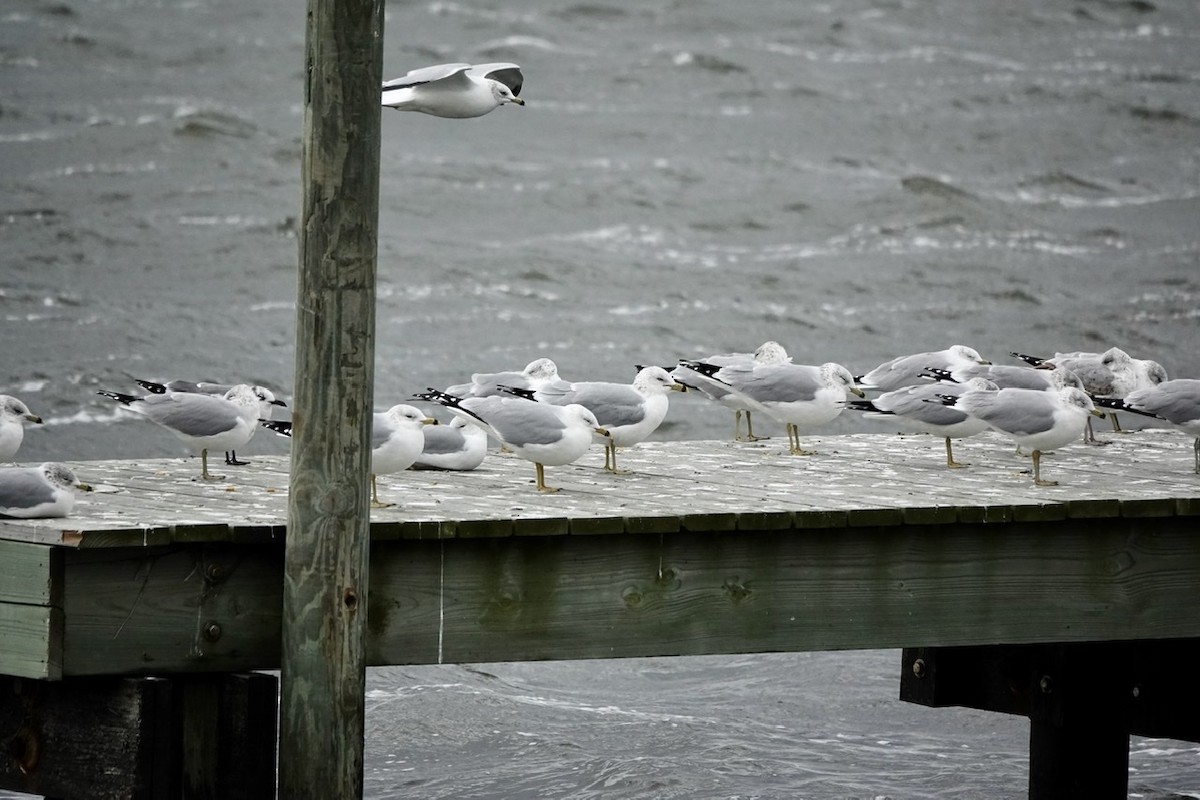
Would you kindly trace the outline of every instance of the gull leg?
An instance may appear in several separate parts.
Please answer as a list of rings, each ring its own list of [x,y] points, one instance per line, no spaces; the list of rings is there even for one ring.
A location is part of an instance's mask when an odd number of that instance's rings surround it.
[[[747,434],[746,441],[754,442],[770,438],[763,436],[758,436],[753,433],[752,426],[751,414],[750,410],[745,412],[747,423]]]
[[[535,461],[537,491],[549,493],[560,491],[558,487],[550,487],[545,484],[544,479],[544,468],[542,464]]]
[[[742,410],[738,409],[735,412],[735,432],[734,441],[744,441],[740,433],[740,425],[742,413]]]
[[[379,500],[377,492],[377,483],[375,474],[370,475],[372,495],[370,504],[372,508],[384,508],[393,506],[395,504],[389,503],[384,503]]]
[[[1041,452],[1038,450],[1033,450],[1032,455],[1034,470],[1034,483],[1038,486],[1053,486],[1058,485],[1058,481],[1048,481],[1040,478],[1040,462]]]
[[[613,474],[618,475],[630,474],[631,470],[621,470],[616,467],[616,456],[617,446],[613,440],[610,438],[605,442],[606,452],[605,470]]]
[[[945,437],[946,462],[946,466],[951,469],[965,468],[970,464],[963,462],[956,462],[953,457],[952,450],[952,441],[950,437]]]
[[[1131,432],[1126,430],[1125,430],[1120,427],[1116,411],[1110,410],[1107,412],[1111,419],[1113,432],[1119,434],[1126,434]]]
[[[251,462],[238,460],[236,456],[236,451],[225,451],[225,464],[237,466],[247,465]]]
[[[223,480],[225,476],[221,475],[213,475],[208,472],[207,465],[207,449],[201,449],[202,469],[202,479],[206,481],[218,481]]]
[[[1083,438],[1083,443],[1087,445],[1096,446],[1104,446],[1109,444],[1109,441],[1099,440],[1095,437],[1091,415],[1087,420]]]
[[[813,455],[816,451],[805,450],[800,445],[798,426],[788,423],[786,426],[789,438],[789,450],[791,455]]]

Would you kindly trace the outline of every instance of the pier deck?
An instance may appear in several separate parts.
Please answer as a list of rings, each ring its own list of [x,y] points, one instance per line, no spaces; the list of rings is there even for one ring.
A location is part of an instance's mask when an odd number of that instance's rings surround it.
[[[533,489],[533,465],[512,456],[493,455],[471,473],[412,472],[380,478],[380,496],[399,505],[373,511],[368,616],[368,663],[376,665],[905,647],[910,698],[933,705],[968,704],[1031,715],[1029,703],[963,692],[950,664],[988,673],[988,648],[1001,647],[1010,667],[1016,647],[1108,644],[1170,660],[1193,656],[1200,631],[1200,479],[1193,471],[1191,442],[1178,432],[1146,431],[1110,438],[1108,447],[1071,446],[1043,458],[1043,476],[1061,482],[1057,487],[1034,487],[1025,460],[1000,436],[986,435],[956,444],[956,457],[972,467],[948,471],[940,437],[878,434],[808,438],[817,456],[784,455],[781,443],[651,442],[620,453],[624,476],[604,474],[599,447],[574,466],[547,469],[547,481],[563,491],[543,496]],[[281,457],[253,457],[251,466],[223,468],[228,481],[201,484],[193,458],[88,462],[72,465],[95,488],[66,520],[0,521],[0,673],[50,683],[89,676],[228,674],[279,667],[288,461]],[[1142,727],[1184,739],[1197,731],[1159,714]],[[1019,670],[1042,669],[1043,659],[1021,656]],[[942,679],[936,692],[930,671],[940,662]]]

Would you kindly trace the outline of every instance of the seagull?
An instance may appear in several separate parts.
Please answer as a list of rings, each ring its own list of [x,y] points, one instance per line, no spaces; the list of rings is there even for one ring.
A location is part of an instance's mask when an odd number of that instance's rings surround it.
[[[154,394],[164,394],[169,391],[195,393],[221,396],[227,393],[234,385],[209,382],[195,382],[184,380],[173,380],[163,383],[133,378],[141,387]],[[255,384],[252,388],[259,399],[259,419],[271,419],[274,407],[286,407],[286,403],[277,399],[270,390]],[[225,465],[245,466],[251,462],[237,460],[236,451],[230,450],[225,452]]]
[[[697,361],[684,361],[687,365],[726,384],[754,407],[785,425],[789,439],[789,452],[793,455],[812,455],[812,451],[804,450],[799,444],[799,428],[822,425],[835,419],[845,407],[848,393],[863,397],[863,391],[854,385],[854,378],[844,366],[831,362],[819,366],[788,363],[744,365],[720,367]]]
[[[1027,355],[1013,352],[1014,356],[1034,366],[1044,369],[1063,367],[1076,373],[1084,385],[1084,390],[1094,398],[1123,398],[1133,391],[1160,383],[1168,378],[1164,368],[1156,362],[1134,358],[1118,347],[1112,347],[1102,353],[1078,351],[1065,353],[1060,352],[1048,358]],[[1098,444],[1089,425],[1085,433],[1085,443]],[[1116,414],[1112,414],[1112,426],[1115,433],[1122,433]]]
[[[863,411],[866,418],[898,419],[922,431],[943,437],[945,442],[946,466],[952,469],[963,468],[970,465],[953,460],[952,439],[970,437],[989,429],[987,423],[941,401],[944,396],[958,396],[968,391],[996,391],[1000,388],[995,383],[976,376],[963,383],[931,383],[907,386],[881,395],[871,400],[854,400],[847,403],[847,408]]]
[[[728,386],[681,363],[670,371],[676,380],[733,410],[735,415],[735,433],[734,440],[752,442],[767,438],[758,436],[753,433],[751,415],[753,408],[749,402],[743,399]],[[764,342],[754,353],[736,353],[712,355],[698,360],[708,364],[720,366],[784,363],[791,361],[782,345],[773,341]],[[740,421],[744,412],[747,424],[747,433],[744,438],[740,433]]]
[[[1074,373],[1064,367],[1046,368],[1041,369],[1021,366],[970,364],[949,370],[930,368],[921,374],[942,382],[950,381],[964,384],[974,378],[981,378],[996,385],[997,388],[1023,388],[1053,391],[1070,386],[1086,391],[1084,384]]]
[[[450,63],[411,70],[402,77],[384,82],[382,86],[382,106],[400,110],[415,111],[443,118],[469,118],[483,116],[503,104],[525,105],[525,101],[519,96],[523,83],[523,76],[519,65],[508,63],[494,63],[475,65],[464,63]]]
[[[71,469],[64,464],[55,462],[48,462],[36,467],[14,467],[0,468],[0,517],[27,519],[40,518],[66,517],[74,507],[76,498],[73,490],[91,491],[91,487],[80,482]]]
[[[1104,417],[1103,412],[1097,410],[1091,398],[1081,390],[1069,386],[1054,393],[1038,390],[1010,388],[994,391],[971,390],[958,396],[944,395],[941,401],[985,422],[993,429],[1009,436],[1020,446],[1032,450],[1034,484],[1038,486],[1054,486],[1058,482],[1043,480],[1040,475],[1040,453],[1065,446],[1081,434],[1090,415]]]
[[[551,384],[533,392],[506,387],[507,391],[529,399],[560,406],[579,404],[590,410],[606,433],[603,438],[606,447],[605,470],[614,474],[628,474],[616,468],[616,447],[636,444],[648,438],[661,424],[669,408],[669,392],[685,390],[683,384],[678,382],[662,367],[648,366],[640,369],[631,384],[596,381]]]
[[[1175,379],[1133,391],[1123,399],[1098,398],[1097,403],[1107,408],[1132,411],[1136,413],[1155,417],[1194,437],[1195,472],[1200,475],[1200,379]]]
[[[487,435],[479,426],[471,424],[461,417],[454,417],[449,423],[423,427],[424,448],[412,466],[413,469],[464,471],[473,470],[481,464],[487,452]]]
[[[507,395],[462,398],[431,388],[425,393],[415,395],[414,399],[439,403],[456,415],[481,427],[520,457],[535,464],[537,490],[541,492],[558,492],[559,488],[547,486],[544,480],[544,466],[559,466],[574,462],[586,452],[594,435],[607,436],[608,432],[602,428],[592,412],[580,404],[559,406]]]
[[[377,475],[399,473],[411,467],[420,454],[424,443],[423,426],[438,424],[437,420],[427,416],[411,405],[397,404],[383,412],[374,412],[372,417],[371,458],[370,475],[372,508],[387,508],[395,504],[379,501],[377,489]],[[259,419],[260,425],[288,438],[292,435],[293,425],[291,421]]]
[[[481,397],[501,394],[500,385],[524,389],[537,390],[548,384],[560,381],[557,366],[553,360],[543,357],[532,360],[521,371],[507,371],[492,373],[474,373],[469,383],[456,384],[445,389],[445,393],[461,397]]]
[[[881,364],[863,375],[856,377],[855,381],[859,386],[884,392],[892,391],[901,387],[923,382],[921,373],[931,368],[949,370],[972,364],[990,364],[975,349],[962,345],[954,345],[944,350],[920,353],[897,357]]]
[[[117,401],[153,422],[168,429],[200,454],[202,465],[202,479],[207,481],[222,480],[224,476],[211,475],[207,468],[207,454],[210,449],[227,450],[231,451],[248,443],[258,428],[259,396],[249,384],[237,384],[222,396],[184,392],[170,392],[137,396],[102,390],[97,393]]]
[[[41,424],[42,420],[40,416],[32,413],[25,403],[15,397],[8,395],[0,395],[0,461],[13,461],[21,445],[24,435],[24,424],[28,422]]]

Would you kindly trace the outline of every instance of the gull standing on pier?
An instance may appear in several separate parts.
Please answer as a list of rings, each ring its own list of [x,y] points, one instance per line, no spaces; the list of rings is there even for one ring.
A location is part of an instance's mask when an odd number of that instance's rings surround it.
[[[813,427],[829,423],[843,412],[850,393],[863,398],[864,392],[854,385],[854,378],[845,366],[831,362],[820,365],[799,365],[790,363],[746,366],[740,365],[721,367],[697,361],[684,361],[687,365],[724,383],[746,400],[757,410],[762,411],[785,425],[789,440],[789,452],[793,455],[814,455],[800,446],[799,431],[801,427]]]
[[[66,517],[73,509],[76,499],[74,490],[91,491],[91,487],[80,482],[71,469],[64,464],[55,462],[48,462],[36,467],[12,467],[0,468],[0,517],[27,519]]]
[[[492,373],[473,373],[470,382],[453,385],[446,388],[444,393],[460,397],[481,397],[502,394],[500,386],[514,387],[520,389],[536,390],[560,380],[556,363],[549,358],[541,357],[529,362],[521,371],[504,371]]]
[[[756,436],[753,431],[751,414],[754,409],[750,403],[736,393],[727,385],[691,368],[681,361],[671,372],[673,378],[690,388],[694,388],[710,399],[720,403],[733,411],[735,415],[735,441],[758,441],[767,437]],[[791,361],[784,347],[775,341],[768,341],[759,346],[755,352],[712,355],[697,360],[720,367],[740,365],[787,363]],[[744,439],[740,433],[740,423],[743,412],[746,418],[747,433]]]
[[[1139,414],[1156,417],[1194,438],[1194,471],[1200,475],[1200,379],[1175,379],[1133,391],[1122,400],[1101,398],[1096,401],[1106,408],[1132,411]]]
[[[208,481],[223,480],[224,476],[211,475],[207,468],[207,454],[210,449],[232,451],[247,444],[259,427],[259,396],[249,384],[237,384],[222,396],[184,392],[170,392],[137,396],[102,390],[98,394],[116,400],[135,412],[172,432],[200,455],[202,464],[202,479]]]
[[[234,385],[209,382],[196,382],[176,379],[163,383],[133,378],[141,387],[154,394],[164,394],[169,391],[197,393],[221,396],[225,395]],[[286,402],[277,399],[271,390],[255,385],[251,387],[259,399],[259,409],[258,418],[263,421],[272,419],[275,407],[286,407]],[[225,464],[235,466],[247,465],[251,462],[238,460],[234,450],[227,450],[225,454]]]
[[[1034,484],[1038,486],[1054,486],[1058,482],[1043,480],[1040,475],[1040,458],[1042,453],[1065,446],[1082,434],[1091,414],[1102,418],[1104,413],[1097,410],[1091,398],[1081,390],[1069,387],[1053,392],[1039,390],[1010,388],[993,391],[971,390],[956,397],[947,395],[942,398],[943,402],[987,423],[991,428],[1012,438],[1018,445],[1032,451]]]
[[[23,441],[25,422],[42,423],[41,417],[32,413],[25,403],[17,398],[9,395],[0,395],[0,461],[13,461]]]
[[[414,399],[439,403],[456,415],[481,427],[517,455],[535,464],[537,490],[541,492],[558,492],[559,488],[547,486],[544,479],[544,466],[559,466],[574,462],[584,454],[591,444],[593,435],[607,436],[608,432],[601,427],[592,412],[580,405],[557,406],[528,399],[507,395],[462,398],[430,388],[426,393],[415,395]]]
[[[494,63],[475,65],[464,63],[450,63],[411,70],[402,77],[384,82],[382,86],[382,106],[399,110],[414,111],[445,118],[471,118],[485,115],[503,104],[525,105],[525,101],[519,96],[523,83],[523,75],[519,66],[511,63]]]
[[[669,392],[685,390],[683,384],[678,382],[662,367],[649,366],[640,368],[632,384],[599,381],[559,382],[534,391],[508,389],[520,396],[557,406],[582,405],[593,413],[599,424],[607,433],[602,437],[606,447],[605,470],[615,474],[623,474],[616,466],[616,450],[618,446],[631,446],[645,440],[656,430],[665,418],[669,408]]]
[[[863,417],[898,420],[921,431],[944,437],[947,468],[965,468],[969,464],[955,461],[952,452],[952,439],[970,437],[987,430],[988,424],[955,407],[946,405],[941,401],[944,396],[958,396],[969,391],[998,391],[998,385],[983,378],[972,378],[965,383],[943,382],[907,386],[881,395],[871,400],[855,400],[848,403],[848,408],[866,412]]]

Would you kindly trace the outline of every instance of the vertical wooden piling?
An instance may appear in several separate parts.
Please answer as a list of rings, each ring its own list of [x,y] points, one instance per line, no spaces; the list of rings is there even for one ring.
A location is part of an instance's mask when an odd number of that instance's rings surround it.
[[[291,468],[284,584],[281,686],[279,794],[284,798],[353,798],[362,797],[365,654],[369,537],[368,485],[373,376],[382,62],[383,0],[307,0],[305,117],[302,174],[304,198],[301,218]]]

